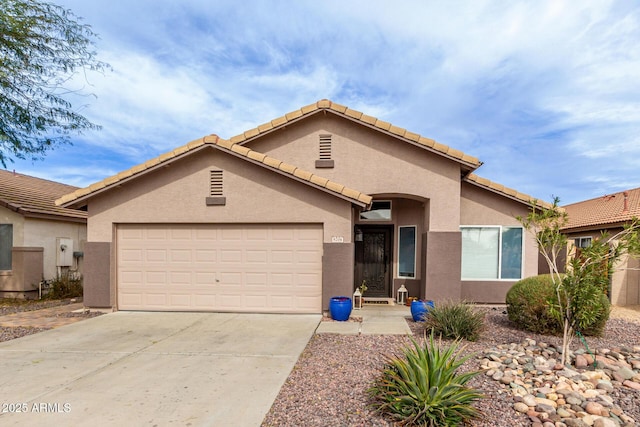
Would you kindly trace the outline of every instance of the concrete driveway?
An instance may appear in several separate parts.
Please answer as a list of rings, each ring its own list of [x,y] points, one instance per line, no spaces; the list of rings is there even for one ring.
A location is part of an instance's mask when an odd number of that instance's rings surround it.
[[[321,319],[321,315],[278,315],[206,313],[163,313],[117,312],[0,344],[0,424],[27,426],[83,425],[214,426],[259,426],[283,384]]]

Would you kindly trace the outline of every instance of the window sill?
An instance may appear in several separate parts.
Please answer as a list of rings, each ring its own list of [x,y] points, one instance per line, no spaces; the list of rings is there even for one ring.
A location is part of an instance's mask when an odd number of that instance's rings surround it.
[[[0,270],[0,276],[12,276],[13,274],[12,270]]]

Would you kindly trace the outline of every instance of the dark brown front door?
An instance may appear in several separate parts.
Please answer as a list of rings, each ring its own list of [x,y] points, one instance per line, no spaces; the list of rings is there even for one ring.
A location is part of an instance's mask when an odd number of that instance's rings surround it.
[[[360,286],[365,279],[367,288],[364,297],[390,297],[391,259],[391,238],[392,228],[385,226],[365,226],[359,225],[358,227],[362,232],[362,241],[355,241],[355,287]]]

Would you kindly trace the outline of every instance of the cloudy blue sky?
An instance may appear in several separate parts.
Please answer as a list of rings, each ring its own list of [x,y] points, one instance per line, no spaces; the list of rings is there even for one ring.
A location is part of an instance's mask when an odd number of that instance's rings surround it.
[[[325,97],[481,158],[484,163],[477,174],[546,201],[557,195],[564,204],[640,186],[640,5],[636,0],[428,1],[327,0],[323,1],[129,0],[54,0],[83,18],[101,36],[97,43],[99,58],[111,64],[111,72],[74,81],[97,96],[74,99],[74,107],[104,128],[73,138],[74,145],[51,152],[43,162],[18,161],[8,169],[83,187],[211,132],[227,138]]]

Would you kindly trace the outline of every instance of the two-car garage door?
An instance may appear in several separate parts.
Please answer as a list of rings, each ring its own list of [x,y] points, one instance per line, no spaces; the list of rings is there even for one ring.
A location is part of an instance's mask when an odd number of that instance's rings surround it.
[[[321,309],[323,231],[320,224],[239,224],[124,224],[117,226],[117,297],[119,310],[268,312],[289,313],[319,313]]]

